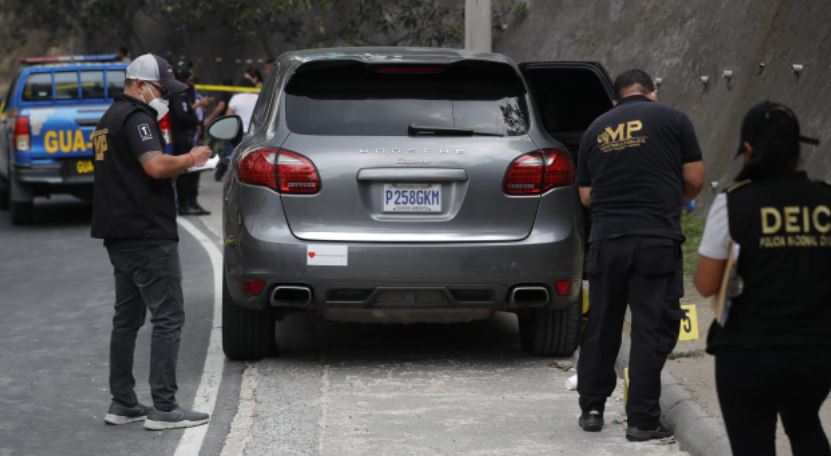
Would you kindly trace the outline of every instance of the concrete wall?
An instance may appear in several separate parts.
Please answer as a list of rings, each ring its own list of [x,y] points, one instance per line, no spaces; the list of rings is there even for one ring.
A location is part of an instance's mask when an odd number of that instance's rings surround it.
[[[738,134],[742,117],[751,106],[764,99],[779,101],[792,107],[800,119],[803,133],[821,138],[821,146],[803,146],[803,166],[815,179],[831,179],[831,0],[531,0],[526,18],[511,25],[494,47],[495,51],[507,54],[518,61],[559,60],[594,60],[603,63],[612,75],[631,68],[641,68],[664,81],[659,90],[659,100],[689,113],[697,130],[708,169],[708,180],[719,180],[722,186],[731,181],[740,167],[740,161],[731,159],[738,145]],[[803,74],[797,78],[790,68],[795,63],[804,65]],[[721,76],[727,68],[735,74],[730,84]],[[707,203],[713,196],[709,191],[702,194],[702,202]],[[705,87],[698,78],[708,75],[710,84]],[[764,71],[759,71],[760,62],[765,62]]]

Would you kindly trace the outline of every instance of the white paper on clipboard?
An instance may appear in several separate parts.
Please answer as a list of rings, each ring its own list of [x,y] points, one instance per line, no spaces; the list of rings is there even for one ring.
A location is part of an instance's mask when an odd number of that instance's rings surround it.
[[[218,154],[207,160],[203,165],[199,166],[193,166],[188,168],[187,171],[188,173],[195,172],[199,172],[203,171],[214,170],[217,166],[220,159]]]

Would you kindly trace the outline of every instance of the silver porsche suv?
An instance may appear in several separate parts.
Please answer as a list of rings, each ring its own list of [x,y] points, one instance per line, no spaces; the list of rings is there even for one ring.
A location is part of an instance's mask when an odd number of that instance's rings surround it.
[[[433,322],[454,323],[486,318],[500,310],[518,315],[522,348],[530,354],[563,355],[575,351],[581,327],[581,287],[585,230],[574,179],[577,148],[582,131],[599,115],[611,107],[611,84],[603,67],[591,62],[537,62],[518,65],[503,55],[428,48],[341,48],[284,53],[260,94],[247,134],[234,151],[224,187],[223,349],[230,359],[256,359],[275,353],[275,321],[290,311],[311,311],[326,319],[339,321],[405,323]],[[241,125],[237,117],[225,117],[208,128],[216,139],[235,137]]]

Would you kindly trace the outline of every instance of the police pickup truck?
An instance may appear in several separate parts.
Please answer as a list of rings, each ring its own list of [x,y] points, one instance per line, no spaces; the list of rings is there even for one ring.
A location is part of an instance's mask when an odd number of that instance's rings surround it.
[[[71,194],[83,199],[91,198],[93,171],[91,135],[100,118],[110,105],[114,96],[121,93],[124,86],[126,63],[117,62],[117,55],[107,55],[41,57],[20,59],[24,65],[9,90],[0,114],[0,208],[10,210],[12,222],[16,224],[32,223],[34,198],[59,193]]]

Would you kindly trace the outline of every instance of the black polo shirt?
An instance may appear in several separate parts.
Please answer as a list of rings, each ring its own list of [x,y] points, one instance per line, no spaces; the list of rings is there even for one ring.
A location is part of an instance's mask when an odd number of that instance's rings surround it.
[[[590,242],[627,235],[656,236],[683,240],[680,224],[683,188],[682,164],[703,160],[692,122],[684,113],[662,104],[653,102],[643,95],[625,97],[616,107],[596,119],[586,131],[581,141],[577,174],[577,185],[591,187],[591,227]]]

